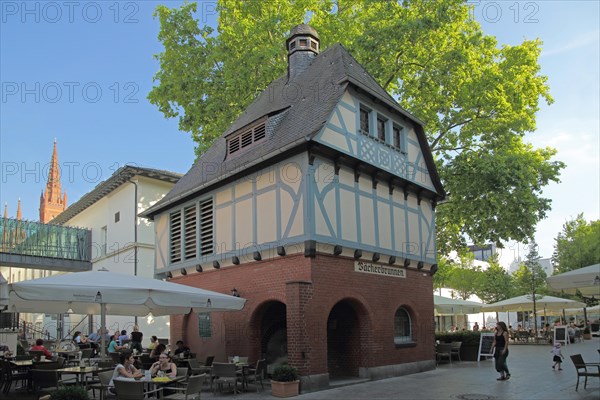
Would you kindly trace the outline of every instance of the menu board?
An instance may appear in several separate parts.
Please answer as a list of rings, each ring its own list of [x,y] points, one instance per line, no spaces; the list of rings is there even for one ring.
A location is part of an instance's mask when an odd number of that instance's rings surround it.
[[[567,327],[565,326],[558,326],[554,327],[554,343],[561,343],[565,345],[569,344],[568,343],[568,338]]]
[[[492,347],[494,339],[494,333],[481,333],[480,340],[478,359],[479,361],[482,356],[487,357],[493,357]]]

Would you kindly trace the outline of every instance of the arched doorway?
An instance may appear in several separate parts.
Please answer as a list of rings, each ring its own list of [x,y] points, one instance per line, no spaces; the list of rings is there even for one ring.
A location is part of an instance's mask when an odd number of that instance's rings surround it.
[[[278,301],[271,301],[262,305],[256,316],[260,329],[259,333],[261,358],[266,358],[267,365],[280,364],[287,361],[288,354],[287,351],[287,336],[286,305]]]
[[[361,358],[360,343],[360,319],[355,308],[350,301],[344,300],[337,303],[332,309],[329,315],[327,323],[327,352],[328,370],[330,378],[351,377],[357,377],[359,373],[359,366]]]

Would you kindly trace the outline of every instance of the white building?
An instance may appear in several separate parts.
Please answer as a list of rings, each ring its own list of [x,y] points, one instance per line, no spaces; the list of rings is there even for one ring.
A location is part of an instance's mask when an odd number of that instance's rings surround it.
[[[113,272],[153,278],[155,265],[155,240],[153,222],[136,216],[141,212],[153,205],[167,193],[180,178],[181,174],[160,170],[130,166],[124,166],[118,170],[108,179],[100,183],[91,191],[52,220],[52,223],[86,228],[92,230],[92,260],[93,270],[104,268]],[[165,338],[169,338],[169,317],[127,317],[107,316],[107,326],[111,333],[125,328],[129,334],[136,321],[144,335],[144,344],[147,344],[151,335]],[[91,322],[87,321],[76,328],[86,333],[91,329],[97,329],[100,323],[98,315]],[[75,323],[75,317],[71,316],[71,325]]]

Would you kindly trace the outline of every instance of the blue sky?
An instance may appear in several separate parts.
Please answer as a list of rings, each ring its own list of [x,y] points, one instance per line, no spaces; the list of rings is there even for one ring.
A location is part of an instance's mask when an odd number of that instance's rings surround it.
[[[152,13],[157,4],[176,7],[182,2],[74,1],[1,1],[0,5],[0,81],[2,86],[0,102],[0,199],[2,206],[8,202],[10,217],[16,214],[17,200],[21,197],[24,219],[38,220],[39,195],[44,187],[54,139],[58,141],[59,159],[63,171],[62,182],[71,204],[126,163],[185,173],[194,161],[193,143],[188,134],[178,132],[176,120],[165,120],[160,112],[145,100],[158,65],[152,56],[163,49],[157,39],[159,26]],[[559,150],[557,158],[567,163],[560,184],[550,185],[544,193],[553,200],[553,210],[538,226],[537,240],[542,257],[551,257],[554,239],[565,221],[584,211],[587,220],[599,218],[600,203],[599,122],[599,35],[599,1],[470,1],[474,6],[473,15],[481,23],[485,33],[497,36],[500,44],[517,44],[524,39],[542,38],[544,44],[541,59],[542,73],[548,76],[555,103],[549,107],[543,106],[538,115],[538,130],[526,138],[537,146],[553,146]],[[200,4],[198,18],[214,26],[216,18],[213,1]],[[522,246],[510,242],[503,255],[510,258],[527,253]]]

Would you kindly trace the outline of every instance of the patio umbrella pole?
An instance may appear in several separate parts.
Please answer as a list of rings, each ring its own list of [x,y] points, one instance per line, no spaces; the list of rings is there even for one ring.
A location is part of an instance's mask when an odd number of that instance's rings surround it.
[[[106,334],[105,330],[106,324],[106,303],[102,303],[100,304],[101,312],[101,350],[100,348],[101,360],[104,361],[105,359],[105,352],[106,346],[105,348],[106,340]]]

